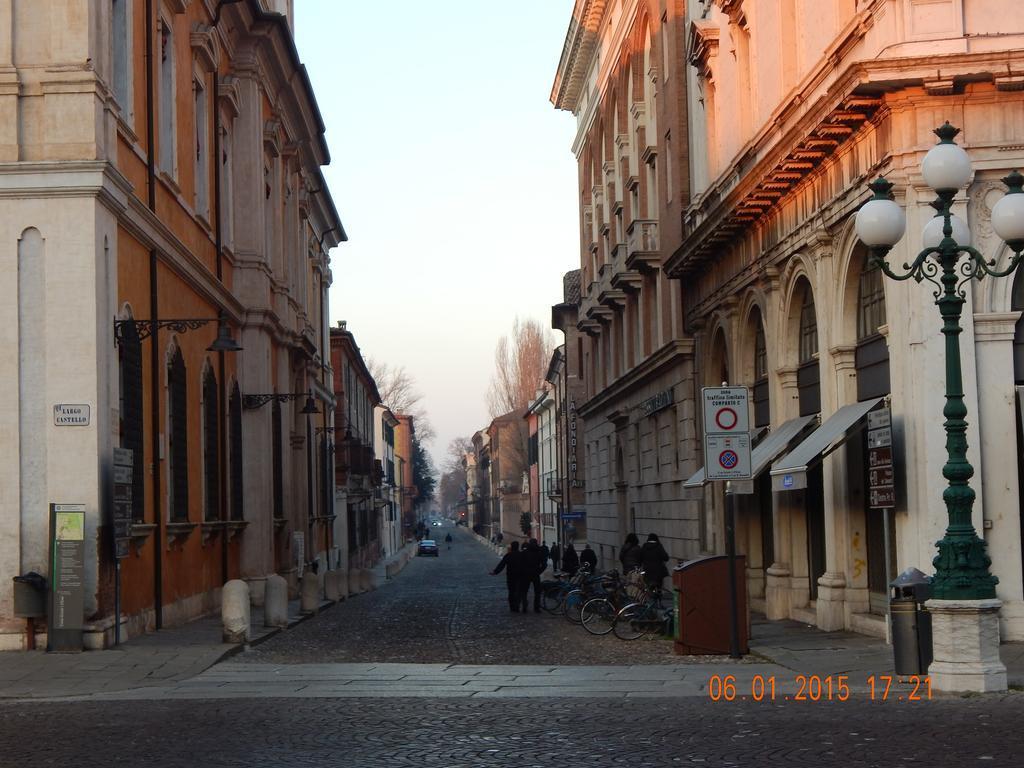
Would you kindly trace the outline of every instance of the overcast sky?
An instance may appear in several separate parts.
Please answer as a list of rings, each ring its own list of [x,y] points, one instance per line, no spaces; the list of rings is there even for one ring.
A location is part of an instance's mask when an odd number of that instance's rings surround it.
[[[561,274],[578,266],[577,179],[572,147],[575,118],[553,108],[548,99],[574,0],[518,0],[512,4],[481,0],[390,0],[296,0],[296,35],[300,54],[309,71],[326,126],[332,161],[325,174],[350,241],[332,251],[331,321],[346,320],[365,356],[405,367],[415,377],[438,436],[430,449],[438,464],[450,439],[470,434],[489,423],[485,400],[497,339],[510,330],[514,317],[534,317],[549,325],[551,305],[561,301]]]

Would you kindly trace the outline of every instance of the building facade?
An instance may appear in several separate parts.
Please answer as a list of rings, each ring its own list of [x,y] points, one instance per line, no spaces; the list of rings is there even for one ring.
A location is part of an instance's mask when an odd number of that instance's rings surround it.
[[[617,3],[577,0],[551,94],[553,105],[577,116],[578,131],[573,147],[579,166],[581,256],[581,296],[576,319],[579,369],[574,371],[584,390],[575,407],[585,426],[580,441],[586,467],[585,488],[586,534],[604,568],[615,564],[623,540],[629,532],[658,533],[671,555],[681,558],[718,550],[722,544],[716,520],[682,488],[693,469],[697,434],[694,406],[694,344],[684,333],[681,290],[661,269],[664,257],[679,248],[682,214],[689,202],[687,74],[681,52],[686,33],[681,3],[666,0],[625,0]]]
[[[521,515],[530,511],[529,497],[524,486],[524,474],[528,467],[528,444],[525,421],[521,411],[513,411],[493,419],[488,428],[488,471],[489,475],[491,527],[495,534],[500,533],[504,541],[524,540],[524,534],[520,524]]]
[[[331,277],[327,252],[345,236],[319,168],[330,161],[312,89],[298,58],[290,25],[290,3],[250,0],[216,8],[209,2],[124,0],[83,5],[82,13],[69,15],[64,2],[0,3],[0,198],[0,283],[3,347],[11,352],[0,366],[0,389],[8,406],[0,411],[0,453],[8,458],[0,473],[0,647],[23,648],[25,623],[12,617],[11,577],[31,570],[48,575],[48,504],[77,502],[85,506],[84,630],[86,647],[103,647],[114,634],[115,555],[123,555],[120,594],[122,635],[186,620],[217,607],[220,587],[228,578],[247,578],[258,603],[267,574],[293,572],[325,546],[319,495],[309,491],[307,468],[313,450],[302,409],[311,403],[321,424],[329,423],[332,402],[324,344]],[[111,493],[115,447],[133,456],[131,494],[123,490],[115,506]],[[90,414],[72,427],[49,415],[67,403]]]
[[[371,568],[384,554],[383,536],[384,522],[383,508],[377,504],[383,479],[381,466],[375,453],[375,410],[381,401],[376,384],[365,363],[354,336],[344,321],[339,321],[336,327],[330,330],[331,361],[334,374],[335,419],[332,446],[327,447],[328,435],[324,435],[320,449],[333,455],[335,515],[333,529],[342,571]]]
[[[931,131],[947,120],[964,130],[958,139],[974,162],[975,176],[956,206],[984,256],[1005,264],[1007,253],[994,236],[988,214],[1004,188],[998,179],[1024,160],[1015,124],[1024,107],[1022,91],[1024,22],[1010,2],[874,0],[817,2],[813,13],[800,12],[799,3],[764,3],[747,0],[691,0],[686,3],[686,53],[691,201],[684,211],[682,241],[666,255],[665,270],[683,288],[686,328],[695,336],[697,384],[747,384],[753,395],[752,423],[767,430],[753,493],[739,502],[739,548],[748,555],[748,592],[771,618],[799,618],[828,630],[848,628],[884,636],[887,581],[909,565],[928,572],[948,517],[942,500],[944,356],[941,323],[931,291],[914,282],[890,282],[871,266],[853,231],[853,214],[866,199],[865,182],[882,174],[891,182],[908,218],[907,234],[889,257],[891,265],[911,261],[921,246],[920,231],[935,213],[920,171],[922,156],[937,141]],[[962,335],[970,460],[975,467],[975,528],[987,541],[998,585],[1004,639],[1024,636],[1021,547],[1020,424],[1015,388],[1024,378],[1015,347],[1024,336],[1019,322],[1024,283],[1019,279],[970,283]],[[869,488],[867,420],[885,406],[891,413],[896,494],[891,510],[883,510]],[[708,486],[702,492],[708,509],[722,510],[722,490]]]
[[[395,452],[400,514],[403,540],[408,541],[412,539],[417,520],[415,507],[417,498],[417,490],[414,484],[414,459],[413,441],[415,434],[414,416],[402,414],[393,414],[398,422],[395,428]]]
[[[395,428],[399,422],[388,408],[382,405],[376,405],[374,412],[375,454],[381,465],[382,480],[375,497],[376,502],[382,516],[382,543],[385,557],[393,556],[401,547],[403,543],[401,526],[399,478],[395,452]]]

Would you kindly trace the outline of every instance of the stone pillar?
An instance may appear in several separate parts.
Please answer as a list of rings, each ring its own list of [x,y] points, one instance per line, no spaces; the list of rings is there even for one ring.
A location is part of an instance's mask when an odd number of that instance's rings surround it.
[[[239,580],[233,580],[224,585],[222,592],[222,605],[223,639],[224,643],[243,643],[249,641],[251,620],[249,590],[245,581]]]
[[[932,600],[926,603],[932,617],[933,647],[933,661],[928,671],[933,689],[948,692],[986,692],[1007,690],[1006,668],[999,657],[999,610],[1001,603],[998,599],[980,600]]]
[[[285,627],[288,623],[288,586],[286,580],[277,574],[272,574],[265,580],[264,603],[264,626],[271,627]]]

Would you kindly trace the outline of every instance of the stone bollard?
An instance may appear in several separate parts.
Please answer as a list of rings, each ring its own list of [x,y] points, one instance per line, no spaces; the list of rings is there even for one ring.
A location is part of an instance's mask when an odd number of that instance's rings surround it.
[[[327,600],[336,602],[344,598],[340,593],[339,588],[338,571],[334,570],[329,570],[324,575],[324,593]]]
[[[338,570],[335,571],[340,598],[338,599],[345,600],[350,594],[350,586],[347,572]]]
[[[303,614],[317,613],[320,605],[320,592],[318,575],[310,570],[306,570],[303,575],[301,580],[300,609]]]
[[[264,603],[264,626],[271,627],[286,627],[288,623],[288,588],[287,581],[279,575],[273,574],[266,579]]]
[[[349,571],[348,576],[349,591],[351,595],[361,594],[363,591],[360,569],[353,569]]]
[[[227,643],[243,643],[248,641],[250,636],[250,599],[248,583],[241,580],[231,580],[222,588],[222,603],[223,641]]]
[[[376,587],[376,579],[372,569],[362,569],[361,576],[362,588],[364,592],[373,591]]]

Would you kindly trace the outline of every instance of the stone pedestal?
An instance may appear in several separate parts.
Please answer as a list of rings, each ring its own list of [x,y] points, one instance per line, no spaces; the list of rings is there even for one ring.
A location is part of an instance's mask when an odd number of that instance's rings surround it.
[[[774,565],[766,570],[766,617],[770,620],[781,620],[790,618],[791,597],[790,582],[790,569],[778,565]]]
[[[928,671],[933,689],[948,692],[986,692],[1007,690],[1007,673],[999,655],[999,609],[1002,603],[998,599],[978,600],[933,600],[927,601],[926,606],[931,613],[933,640],[933,661]]]
[[[345,596],[340,592],[340,572],[331,569],[324,574],[324,592],[326,600],[335,601],[342,600]]]
[[[816,604],[817,626],[823,631],[835,631],[845,628],[845,589],[846,583],[845,576],[840,573],[829,572],[822,575],[818,580],[818,593]]]
[[[222,591],[222,605],[223,641],[227,643],[243,643],[249,641],[251,611],[249,589],[246,582],[241,580],[232,580],[225,585]]]
[[[264,602],[264,625],[268,627],[285,627],[288,623],[288,585],[286,580],[277,574],[273,574],[265,579]]]
[[[304,613],[315,613],[319,610],[320,602],[320,582],[317,574],[307,569],[303,575],[301,581],[300,610]]]

